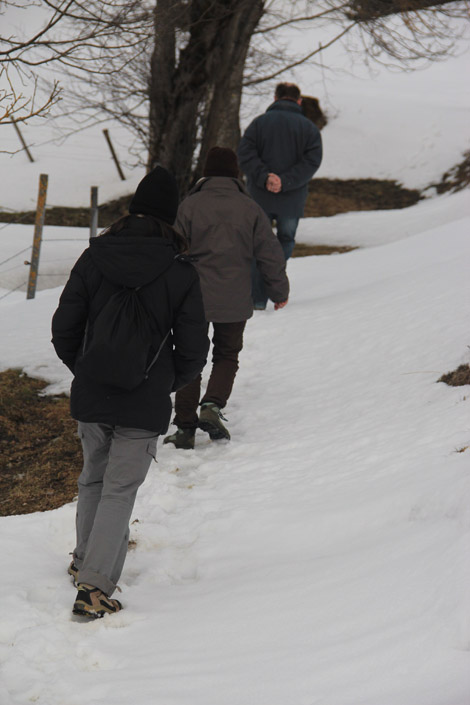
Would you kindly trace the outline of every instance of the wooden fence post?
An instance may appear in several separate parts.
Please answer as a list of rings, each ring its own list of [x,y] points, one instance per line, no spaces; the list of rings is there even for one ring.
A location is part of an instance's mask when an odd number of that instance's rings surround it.
[[[13,125],[22,145],[30,161],[30,162],[34,162],[34,159],[24,139],[19,127],[14,119],[12,119],[12,121]]]
[[[123,173],[116,154],[108,131],[107,129],[103,129],[103,133],[105,137],[111,152],[112,157],[114,161],[121,180],[125,180],[125,177]]]
[[[90,238],[96,237],[97,233],[98,223],[98,187],[92,185],[91,190],[91,202],[90,225]]]
[[[35,296],[37,281],[39,262],[40,251],[42,239],[42,235],[45,216],[45,211],[48,179],[48,175],[44,174],[40,174],[39,183],[38,199],[36,213],[34,236],[27,293],[27,299],[33,299]]]

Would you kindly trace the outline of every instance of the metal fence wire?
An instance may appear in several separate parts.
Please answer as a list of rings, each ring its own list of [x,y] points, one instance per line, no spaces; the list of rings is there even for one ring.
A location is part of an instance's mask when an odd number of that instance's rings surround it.
[[[39,272],[40,251],[42,243],[68,242],[83,242],[83,238],[76,237],[66,238],[43,238],[42,236],[45,219],[48,175],[40,174],[39,181],[38,198],[34,230],[34,237],[32,243],[0,261],[0,268],[24,254],[29,253],[28,260],[6,269],[0,269],[0,276],[21,268],[25,265],[30,265],[29,278],[0,295],[0,300],[27,285],[27,298],[34,298],[38,279],[44,277],[63,277],[68,275],[70,270],[62,272]],[[94,237],[97,233],[98,209],[98,190],[97,186],[92,186],[90,204],[90,228],[89,237]],[[1,231],[13,225],[22,224],[26,218],[31,218],[30,212],[12,218],[0,226]]]

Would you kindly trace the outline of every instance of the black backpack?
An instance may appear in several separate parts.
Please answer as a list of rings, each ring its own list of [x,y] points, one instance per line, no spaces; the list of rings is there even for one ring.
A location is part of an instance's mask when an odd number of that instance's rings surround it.
[[[147,379],[150,371],[157,360],[170,332],[164,336],[158,349],[151,360],[149,360],[156,331],[151,318],[139,294],[141,287],[133,288],[123,287],[112,295],[98,314],[94,322],[92,338],[88,340],[88,327],[85,333],[81,356],[77,362],[76,372],[82,372],[89,378],[98,383],[128,390],[134,389]]]

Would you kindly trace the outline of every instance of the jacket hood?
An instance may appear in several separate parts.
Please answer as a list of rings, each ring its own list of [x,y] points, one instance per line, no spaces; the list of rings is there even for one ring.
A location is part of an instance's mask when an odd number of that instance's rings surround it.
[[[279,99],[273,103],[267,108],[266,112],[274,110],[286,111],[295,112],[302,114],[302,109],[298,104],[291,100]]]
[[[145,237],[133,235],[124,230],[119,235],[107,234],[94,238],[90,242],[89,250],[92,261],[105,278],[116,284],[127,287],[136,287],[146,285],[166,270],[176,258],[178,254],[176,246],[168,239],[160,237]]]
[[[248,194],[242,181],[233,177],[219,176],[214,176],[212,177],[204,177],[198,180],[195,185],[188,194],[188,196],[207,188],[210,189],[220,189],[237,190],[246,195]]]

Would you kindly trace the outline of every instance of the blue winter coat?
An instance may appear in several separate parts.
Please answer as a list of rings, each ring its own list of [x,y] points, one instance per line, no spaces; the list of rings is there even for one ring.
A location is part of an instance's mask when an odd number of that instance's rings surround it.
[[[247,188],[254,200],[270,215],[302,217],[308,190],[308,183],[319,167],[322,159],[322,144],[320,132],[313,122],[304,116],[299,105],[292,100],[276,100],[264,113],[253,120],[244,133],[238,149],[238,156],[241,168],[247,177]],[[264,187],[269,172],[277,174],[282,179],[282,191],[277,194],[272,193]]]

